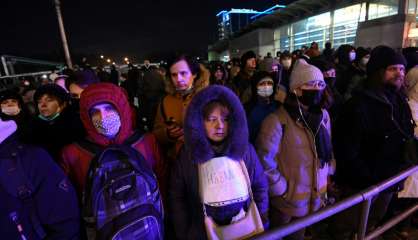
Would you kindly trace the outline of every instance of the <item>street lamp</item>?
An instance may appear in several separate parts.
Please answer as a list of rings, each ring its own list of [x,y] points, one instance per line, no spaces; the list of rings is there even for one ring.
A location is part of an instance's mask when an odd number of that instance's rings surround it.
[[[106,63],[111,63],[111,59],[108,58],[106,61],[108,62]]]
[[[125,57],[124,60],[126,62],[130,61],[129,60],[128,57]]]
[[[104,56],[102,55],[99,56],[101,57],[99,58],[104,59]]]

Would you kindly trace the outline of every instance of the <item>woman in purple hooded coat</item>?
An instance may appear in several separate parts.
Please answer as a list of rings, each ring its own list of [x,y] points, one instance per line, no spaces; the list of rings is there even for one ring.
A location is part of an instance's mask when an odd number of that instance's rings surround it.
[[[216,158],[225,157],[236,163],[242,160],[248,172],[251,192],[264,226],[268,227],[268,189],[267,180],[253,146],[248,141],[248,129],[244,110],[239,100],[231,90],[220,86],[211,86],[198,93],[192,100],[185,116],[185,144],[179,159],[175,163],[171,176],[169,192],[169,208],[174,226],[175,234],[178,239],[207,239],[205,228],[203,206],[205,206],[206,214],[211,217],[218,225],[227,225],[233,222],[239,214],[248,211],[249,198],[219,207],[202,203],[201,192],[202,181],[198,181],[201,174],[201,166]]]

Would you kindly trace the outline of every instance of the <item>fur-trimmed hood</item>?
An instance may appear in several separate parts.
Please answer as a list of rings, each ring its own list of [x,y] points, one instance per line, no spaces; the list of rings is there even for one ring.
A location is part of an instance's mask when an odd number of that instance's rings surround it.
[[[184,127],[185,135],[185,150],[189,155],[193,161],[201,163],[207,161],[215,156],[215,154],[205,132],[204,125],[203,108],[212,101],[219,100],[228,103],[230,112],[229,123],[229,130],[224,154],[230,158],[236,160],[240,160],[248,150],[248,127],[245,112],[241,103],[237,96],[232,91],[225,87],[221,86],[209,86],[194,96],[186,112]]]
[[[193,92],[196,93],[208,86],[209,86],[210,80],[210,72],[206,67],[201,64],[199,64],[200,66],[200,70],[196,79],[194,80],[193,85]],[[165,89],[168,94],[172,95],[176,95],[176,89],[168,75],[167,77],[166,75],[165,82]]]

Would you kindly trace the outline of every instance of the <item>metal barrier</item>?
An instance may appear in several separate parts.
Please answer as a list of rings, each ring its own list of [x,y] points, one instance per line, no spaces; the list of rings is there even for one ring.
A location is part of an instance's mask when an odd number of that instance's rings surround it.
[[[372,198],[381,192],[391,187],[400,182],[418,170],[418,166],[414,166],[379,184],[372,186],[367,189],[356,194],[333,205],[320,210],[319,211],[285,225],[276,229],[271,230],[252,238],[256,240],[265,240],[278,239],[286,236],[306,227],[307,227],[319,222],[324,219],[334,215],[358,204],[362,202],[362,212],[360,218],[360,224],[357,233],[357,240],[369,240],[377,237],[409,216],[418,210],[418,204],[408,209],[399,215],[393,218],[367,235],[366,234],[367,225],[370,208],[372,202]]]

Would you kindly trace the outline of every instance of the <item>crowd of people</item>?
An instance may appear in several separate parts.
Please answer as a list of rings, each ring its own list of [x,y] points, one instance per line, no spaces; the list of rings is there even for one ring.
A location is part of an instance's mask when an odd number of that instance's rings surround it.
[[[76,239],[106,239],[111,236],[121,239],[134,239],[132,233],[152,239],[219,239],[242,239],[276,228],[303,217],[389,178],[418,163],[408,152],[415,151],[415,140],[418,136],[418,54],[415,48],[396,50],[386,46],[378,46],[372,49],[342,45],[334,50],[329,42],[322,51],[314,41],[310,46],[291,52],[285,51],[260,57],[250,50],[231,62],[200,63],[186,55],[175,55],[166,66],[153,67],[147,60],[140,69],[131,64],[127,73],[120,73],[114,65],[109,73],[102,68],[84,64],[76,70],[68,69],[50,76],[49,80],[38,82],[24,80],[17,86],[0,92],[0,220],[0,235],[8,239]],[[396,195],[404,186],[400,184],[383,192],[373,199],[367,230],[372,231],[386,218],[392,215],[404,204]],[[351,208],[332,217],[326,226],[331,239],[355,239],[360,212],[359,208]],[[307,235],[320,240],[314,227],[297,231],[284,239],[303,240]],[[397,237],[408,237],[402,229],[397,232]],[[88,202],[96,193],[99,197]]]

